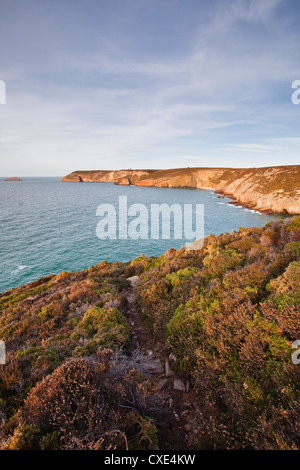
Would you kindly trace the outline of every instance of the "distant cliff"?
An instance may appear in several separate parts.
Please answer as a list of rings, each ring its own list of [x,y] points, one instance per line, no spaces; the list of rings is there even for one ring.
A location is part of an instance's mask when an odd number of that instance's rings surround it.
[[[293,214],[300,214],[300,165],[286,166],[244,169],[222,168],[188,168],[161,170],[153,170],[75,171],[61,179],[65,182],[111,182],[117,184],[127,185],[182,188],[209,189],[231,196],[236,202],[256,210],[267,212]]]

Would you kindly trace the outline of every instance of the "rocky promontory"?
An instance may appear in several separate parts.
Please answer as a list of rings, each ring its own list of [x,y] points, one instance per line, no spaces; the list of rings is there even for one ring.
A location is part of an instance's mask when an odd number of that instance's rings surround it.
[[[300,165],[242,169],[238,168],[187,168],[160,170],[111,170],[75,171],[61,179],[65,182],[111,182],[116,184],[159,187],[204,189],[213,190],[233,198],[233,203],[238,203],[255,210],[272,213],[295,214],[300,214]]]

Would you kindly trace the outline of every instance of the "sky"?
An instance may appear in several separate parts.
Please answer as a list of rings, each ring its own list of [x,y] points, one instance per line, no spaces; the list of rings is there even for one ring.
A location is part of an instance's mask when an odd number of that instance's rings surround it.
[[[0,104],[0,176],[62,176],[76,170],[144,168],[211,167],[250,167],[300,164],[300,106],[292,103],[292,82],[300,79],[300,0],[50,0],[0,0],[0,79],[6,84],[6,104]]]

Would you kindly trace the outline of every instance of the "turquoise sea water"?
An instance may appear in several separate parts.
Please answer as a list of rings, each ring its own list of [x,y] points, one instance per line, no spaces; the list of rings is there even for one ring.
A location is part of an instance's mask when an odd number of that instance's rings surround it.
[[[76,271],[85,269],[102,261],[128,261],[143,253],[147,256],[160,255],[171,247],[179,248],[185,244],[185,240],[99,240],[96,234],[96,227],[100,219],[96,215],[96,209],[100,204],[110,203],[118,207],[118,196],[127,196],[128,204],[141,203],[147,206],[154,203],[204,204],[205,236],[238,230],[239,227],[262,226],[281,217],[258,214],[243,208],[225,204],[229,199],[218,199],[217,195],[210,191],[186,189],[152,188],[118,186],[108,183],[62,183],[59,178],[25,178],[20,182],[0,182],[0,292],[21,285],[49,274],[72,270]]]

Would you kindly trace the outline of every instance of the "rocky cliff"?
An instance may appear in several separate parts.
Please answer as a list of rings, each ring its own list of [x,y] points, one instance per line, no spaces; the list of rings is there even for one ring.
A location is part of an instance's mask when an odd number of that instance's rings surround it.
[[[300,214],[300,165],[286,166],[244,169],[224,168],[187,168],[163,170],[127,170],[105,171],[76,171],[64,177],[61,181],[68,182],[112,182],[116,184],[143,186],[207,189],[213,190],[230,196],[234,199],[234,203],[238,203],[259,211],[279,213]]]

